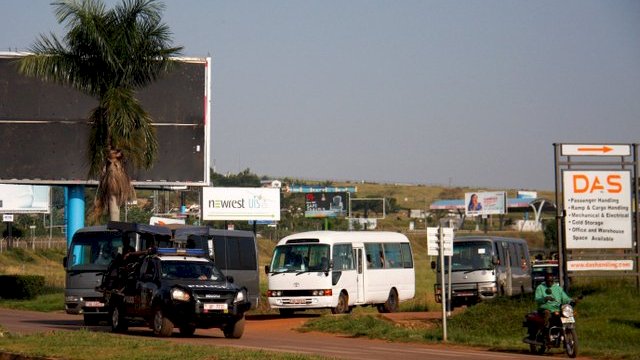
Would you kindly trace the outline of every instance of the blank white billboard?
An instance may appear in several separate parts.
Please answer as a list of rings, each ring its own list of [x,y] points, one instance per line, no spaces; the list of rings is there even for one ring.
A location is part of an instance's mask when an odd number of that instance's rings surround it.
[[[0,184],[0,213],[50,213],[50,187],[39,185],[26,185]]]

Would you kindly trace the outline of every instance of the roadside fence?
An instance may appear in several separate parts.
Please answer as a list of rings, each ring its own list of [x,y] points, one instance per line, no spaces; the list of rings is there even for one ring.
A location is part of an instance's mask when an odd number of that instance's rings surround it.
[[[65,238],[56,238],[42,237],[24,238],[26,237],[19,238],[14,237],[10,238],[0,238],[0,254],[8,249],[12,248],[31,249],[29,250],[60,248],[64,249],[67,245]]]

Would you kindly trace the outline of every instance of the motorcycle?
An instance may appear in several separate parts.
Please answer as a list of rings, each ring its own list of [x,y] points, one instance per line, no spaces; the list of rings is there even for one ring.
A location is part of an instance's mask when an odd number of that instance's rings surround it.
[[[526,315],[522,326],[528,328],[528,336],[523,339],[524,342],[530,345],[530,351],[535,354],[541,355],[549,349],[563,347],[568,357],[573,358],[577,357],[578,346],[578,342],[575,325],[574,308],[575,302],[562,305],[560,311],[553,312],[549,320],[548,326],[544,326],[544,319],[538,312],[533,312]]]

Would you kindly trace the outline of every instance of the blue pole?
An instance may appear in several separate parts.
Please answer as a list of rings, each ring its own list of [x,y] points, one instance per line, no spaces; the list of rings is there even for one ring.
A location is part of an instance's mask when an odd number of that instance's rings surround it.
[[[85,226],[85,208],[84,189],[84,185],[72,185],[65,187],[65,201],[67,202],[66,211],[66,220],[67,224],[66,229],[67,244],[70,245],[74,233],[79,229]]]

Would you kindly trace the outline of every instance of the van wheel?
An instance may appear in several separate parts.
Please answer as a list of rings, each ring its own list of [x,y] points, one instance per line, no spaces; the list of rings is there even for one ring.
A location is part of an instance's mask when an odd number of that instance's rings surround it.
[[[381,313],[386,313],[397,312],[398,310],[398,295],[396,290],[392,289],[389,294],[387,301],[383,304],[378,306],[378,311]]]
[[[123,332],[127,331],[128,327],[128,322],[124,317],[124,313],[123,309],[121,305],[116,305],[111,308],[111,322],[112,332]]]
[[[344,314],[349,312],[348,297],[348,296],[345,292],[341,292],[339,296],[338,303],[336,307],[331,309],[332,314]]]
[[[244,331],[245,323],[245,318],[243,315],[243,317],[235,322],[228,324],[224,326],[223,331],[225,338],[231,338],[238,339],[242,337]]]
[[[153,331],[155,335],[162,337],[167,337],[171,336],[174,326],[173,322],[164,316],[162,310],[158,308],[155,311],[153,319]]]

